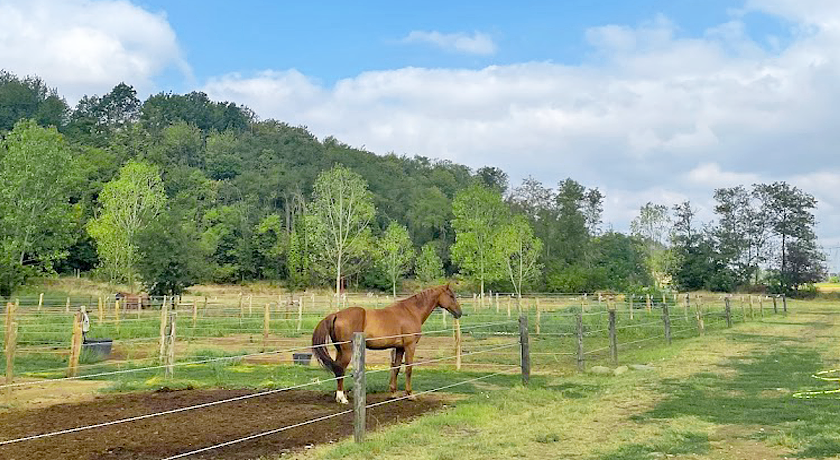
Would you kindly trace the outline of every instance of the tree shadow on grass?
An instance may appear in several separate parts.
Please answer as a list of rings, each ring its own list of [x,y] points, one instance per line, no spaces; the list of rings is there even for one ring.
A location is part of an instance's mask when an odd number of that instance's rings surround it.
[[[646,414],[635,417],[637,421],[693,416],[717,424],[773,427],[762,433],[756,433],[755,438],[764,439],[781,433],[793,442],[791,446],[798,451],[794,454],[799,457],[824,458],[840,454],[840,399],[829,397],[814,399],[797,399],[791,395],[799,391],[837,388],[829,382],[814,380],[810,375],[822,369],[821,356],[814,350],[796,345],[781,345],[780,342],[791,342],[786,338],[776,338],[775,343],[768,343],[766,336],[749,336],[742,338],[766,344],[758,353],[731,360],[721,366],[725,372],[718,374],[705,372],[696,374],[686,380],[668,380],[664,382],[665,392],[671,396]]]

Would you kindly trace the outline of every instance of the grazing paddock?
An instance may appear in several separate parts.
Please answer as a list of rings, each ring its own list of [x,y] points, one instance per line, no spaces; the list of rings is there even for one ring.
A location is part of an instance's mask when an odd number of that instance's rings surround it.
[[[332,398],[333,376],[311,363],[293,366],[293,353],[307,351],[312,329],[323,316],[343,305],[384,306],[392,299],[366,295],[337,298],[308,295],[294,297],[235,295],[209,298],[184,296],[174,303],[153,298],[149,310],[120,311],[103,299],[101,309],[95,297],[89,306],[93,337],[113,339],[111,354],[104,358],[82,348],[74,377],[67,378],[76,302],[38,306],[37,299],[21,299],[11,321],[16,326],[15,343],[11,377],[2,387],[11,419],[36,421],[52,410],[80,411],[84,408],[124,404],[125,412],[89,411],[103,417],[80,433],[60,433],[84,427],[84,423],[38,427],[35,421],[4,433],[0,439],[0,452],[25,452],[27,442],[53,446],[65,436],[85,437],[104,428],[95,425],[112,422],[120,436],[103,436],[110,441],[102,449],[131,449],[137,456],[170,454],[149,445],[149,436],[125,440],[133,425],[165,427],[165,420],[187,412],[207,437],[190,435],[193,442],[184,445],[197,449],[237,441],[233,445],[217,447],[238,452],[256,452],[231,446],[266,445],[263,454],[301,446],[277,441],[292,435],[295,417],[281,414],[237,432],[220,419],[227,413],[235,427],[238,408],[250,408],[283,393],[299,395],[302,401]],[[460,299],[465,316],[458,322],[436,311],[425,324],[416,359],[415,389],[425,410],[384,409],[412,403],[382,399],[387,390],[389,353],[369,351],[366,358],[368,420],[373,414],[376,426],[402,420],[438,408],[452,396],[438,396],[435,392],[472,398],[519,386],[521,359],[519,314],[527,318],[532,387],[543,388],[560,379],[580,377],[576,372],[595,366],[638,362],[648,350],[674,350],[682,345],[663,346],[670,340],[677,345],[702,334],[715,338],[731,324],[739,328],[781,316],[789,301],[755,297],[690,296],[664,298],[635,300],[626,297],[532,296],[519,303],[508,296]],[[351,416],[348,406],[326,405],[333,413],[310,407],[314,419],[299,423],[330,425]],[[193,398],[222,396],[218,388],[238,389],[246,399],[227,402],[222,398],[205,407],[178,406]],[[143,406],[143,396],[157,400],[170,392],[185,396],[170,408]],[[67,405],[48,407],[53,387],[71,393]],[[559,385],[563,398],[589,392]],[[189,458],[245,458],[198,452]],[[95,384],[73,396],[80,383]],[[46,434],[44,439],[17,440]],[[234,431],[255,439],[236,438]],[[348,433],[336,431],[335,441]],[[83,400],[80,406],[68,403],[76,399]],[[141,420],[133,420],[134,414],[143,414]],[[286,407],[295,401],[284,399]]]

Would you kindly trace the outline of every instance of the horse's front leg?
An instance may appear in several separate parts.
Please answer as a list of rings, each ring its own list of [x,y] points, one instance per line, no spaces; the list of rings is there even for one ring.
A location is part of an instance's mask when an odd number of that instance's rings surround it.
[[[390,388],[390,398],[396,398],[397,388],[398,375],[402,364],[404,352],[404,348],[394,348],[392,353],[391,368],[391,376],[389,390]]]
[[[412,392],[411,382],[412,372],[412,364],[414,360],[414,356],[416,345],[416,343],[414,343],[405,346],[404,351],[404,358],[406,370],[405,369],[406,379],[405,388],[406,392],[406,396],[410,399],[414,400],[415,398]]]

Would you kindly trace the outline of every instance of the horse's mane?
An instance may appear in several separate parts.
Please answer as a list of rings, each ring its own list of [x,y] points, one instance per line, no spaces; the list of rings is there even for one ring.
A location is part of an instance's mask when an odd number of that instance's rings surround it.
[[[432,292],[440,290],[444,286],[436,286],[434,287],[428,288],[413,295],[401,300],[396,303],[399,304],[416,304],[420,301],[426,300],[430,296]]]

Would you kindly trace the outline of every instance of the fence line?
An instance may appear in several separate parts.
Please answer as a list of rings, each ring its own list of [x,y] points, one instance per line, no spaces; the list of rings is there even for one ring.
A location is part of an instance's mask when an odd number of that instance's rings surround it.
[[[114,371],[71,377],[66,377],[54,379],[46,379],[41,381],[27,382],[21,382],[4,385],[0,385],[0,389],[8,387],[13,387],[34,385],[47,383],[51,383],[88,378],[137,372],[164,368],[168,365],[153,366]],[[221,357],[204,360],[174,363],[174,366],[180,366],[204,364],[211,362],[240,359],[253,356],[270,355],[285,353],[314,348],[310,345],[268,352],[262,352],[250,354]],[[318,347],[326,347],[330,345],[349,343],[350,341],[341,341],[343,342],[329,343],[316,346]],[[55,370],[53,368],[45,370]]]
[[[501,349],[509,348],[520,345],[518,343],[514,343],[496,347],[488,348],[473,352],[465,353],[461,353],[461,357],[478,354],[482,354]],[[409,364],[404,364],[408,367],[415,367],[423,365],[448,360],[455,359],[460,355],[453,355],[445,357],[433,359]],[[367,371],[365,372],[368,374],[378,373],[398,369],[403,365],[401,365]]]

